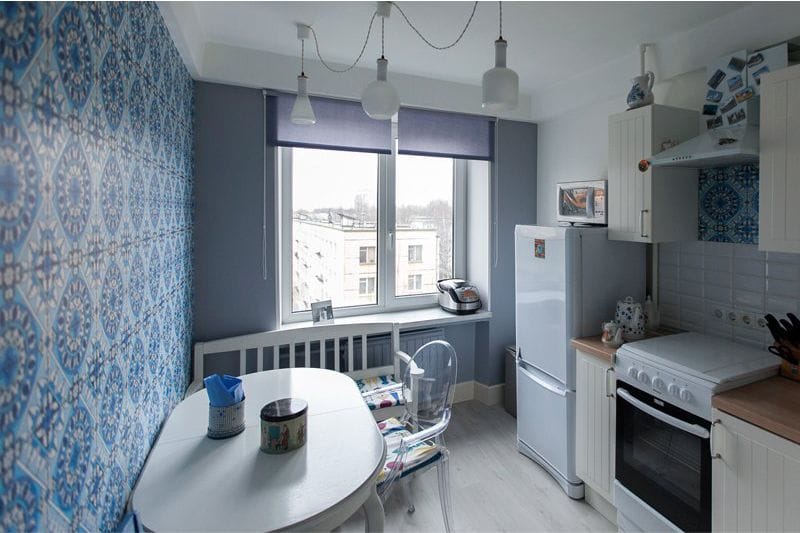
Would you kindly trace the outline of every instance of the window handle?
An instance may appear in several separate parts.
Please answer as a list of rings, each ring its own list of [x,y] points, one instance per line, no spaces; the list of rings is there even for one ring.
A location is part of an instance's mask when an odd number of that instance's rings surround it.
[[[388,234],[387,248],[389,251],[393,251],[394,241],[394,232],[390,231]]]

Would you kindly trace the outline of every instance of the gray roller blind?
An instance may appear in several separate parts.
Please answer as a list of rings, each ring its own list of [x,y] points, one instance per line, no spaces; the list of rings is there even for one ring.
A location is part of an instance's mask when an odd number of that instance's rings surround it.
[[[434,156],[491,161],[494,156],[494,120],[488,117],[406,108],[401,108],[398,117],[398,149],[400,154]]]
[[[295,97],[291,94],[279,93],[267,97],[267,140],[270,145],[277,146],[314,148],[387,154],[391,153],[391,121],[373,120],[366,115],[359,102],[317,97],[310,97],[311,102],[317,122],[313,125],[296,125],[291,122],[290,117]]]

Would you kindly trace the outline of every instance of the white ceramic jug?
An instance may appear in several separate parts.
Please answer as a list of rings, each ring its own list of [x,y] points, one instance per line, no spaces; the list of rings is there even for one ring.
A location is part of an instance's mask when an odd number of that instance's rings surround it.
[[[629,109],[633,109],[648,105],[653,103],[654,97],[652,92],[654,81],[654,72],[648,71],[643,75],[635,77],[631,80],[633,85],[627,96],[627,104]]]
[[[624,339],[627,341],[635,340],[644,338],[645,334],[645,317],[642,304],[634,301],[633,297],[629,296],[623,300],[618,301],[616,310],[615,319],[622,329]]]

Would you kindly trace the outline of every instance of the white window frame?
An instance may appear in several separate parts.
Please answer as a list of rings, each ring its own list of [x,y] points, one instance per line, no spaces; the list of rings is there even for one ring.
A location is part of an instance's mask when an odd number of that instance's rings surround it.
[[[409,274],[408,277],[407,289],[410,291],[416,291],[421,290],[422,282],[422,274]],[[416,282],[419,281],[419,283]]]
[[[369,265],[373,265],[377,263],[377,246],[359,246],[359,265],[364,266]],[[362,249],[364,252],[365,259],[362,263],[361,258]]]
[[[404,310],[434,307],[438,305],[436,293],[402,296],[396,296],[395,241],[395,164],[397,148],[397,126],[393,124],[394,141],[391,155],[378,155],[378,206],[376,266],[376,304],[334,308],[335,317],[354,316]],[[278,296],[277,300],[279,323],[284,324],[311,320],[311,311],[292,311],[292,224],[292,148],[276,148],[276,197],[279,201],[276,217],[278,224],[278,281]],[[468,165],[466,160],[454,159],[453,214],[453,276],[464,278],[466,274],[467,180]]]
[[[359,291],[358,289],[359,296],[366,296],[370,295],[375,294],[377,287],[377,283],[376,276],[360,276],[359,279]],[[366,290],[362,292],[362,282],[366,288]],[[372,290],[370,290],[370,285],[372,285]]]
[[[423,251],[423,246],[419,244],[408,245],[408,263],[422,263],[423,261],[422,257]],[[415,254],[413,262],[411,258],[411,253],[412,249],[419,250],[419,255]]]

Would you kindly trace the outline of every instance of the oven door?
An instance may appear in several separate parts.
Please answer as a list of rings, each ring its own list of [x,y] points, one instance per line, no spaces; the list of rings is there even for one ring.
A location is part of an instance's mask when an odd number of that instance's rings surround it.
[[[711,468],[709,422],[633,387],[621,388],[617,389],[616,457],[615,466],[616,478],[622,485],[673,524],[684,531],[711,531]]]

